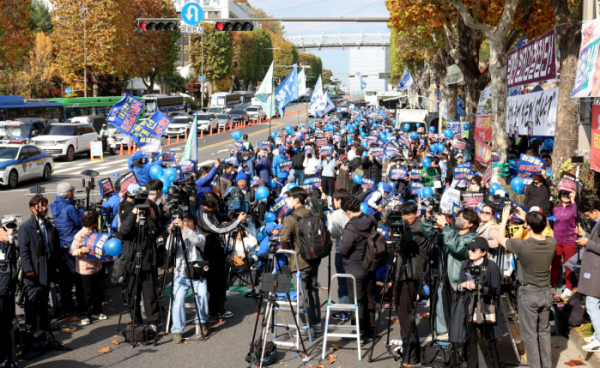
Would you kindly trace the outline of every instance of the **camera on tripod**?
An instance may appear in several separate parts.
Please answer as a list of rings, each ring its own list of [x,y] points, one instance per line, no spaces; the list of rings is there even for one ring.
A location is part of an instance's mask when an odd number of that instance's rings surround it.
[[[156,191],[152,191],[142,190],[134,197],[133,202],[135,208],[143,209],[147,209],[148,207],[148,196],[152,194],[152,195],[156,194]]]
[[[502,195],[489,195],[487,199],[488,199],[488,204],[493,208],[495,212],[502,212],[505,206],[509,206],[511,208],[510,215],[518,214],[518,206],[511,200]]]
[[[433,215],[439,215],[441,214],[440,203],[440,195],[439,193],[435,193],[434,195],[426,197],[423,201],[427,208],[431,213]]]
[[[391,229],[391,235],[390,239],[394,248],[395,253],[401,253],[400,248],[401,244],[403,243],[405,231],[405,227],[404,222],[402,218],[402,214],[398,211],[394,210],[388,215],[387,220]]]
[[[465,273],[470,276],[476,284],[480,283],[480,280],[481,270],[480,266],[474,266],[470,267],[466,267],[465,269]]]

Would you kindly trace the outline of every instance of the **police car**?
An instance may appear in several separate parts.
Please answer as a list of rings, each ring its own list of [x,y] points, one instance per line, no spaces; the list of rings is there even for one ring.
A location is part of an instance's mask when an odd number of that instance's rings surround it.
[[[22,181],[37,178],[41,178],[46,181],[50,180],[54,167],[52,156],[44,151],[39,147],[32,144],[6,143],[0,143],[0,185],[15,188],[21,180]]]

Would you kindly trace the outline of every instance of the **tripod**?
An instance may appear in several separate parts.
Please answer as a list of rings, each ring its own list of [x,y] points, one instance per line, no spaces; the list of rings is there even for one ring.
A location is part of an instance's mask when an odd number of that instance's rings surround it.
[[[244,242],[244,229],[240,224],[236,229],[230,232],[229,237],[227,241],[227,248],[228,255],[226,264],[231,265],[231,259],[235,252],[235,243],[237,239],[238,234],[241,234],[241,239],[242,245],[244,252],[245,258],[244,262],[249,272],[250,282],[246,281],[240,274],[240,270],[232,270],[230,266],[227,279],[227,286],[229,287],[232,277],[239,279],[243,283],[247,285],[252,289],[257,284],[257,280],[252,280],[251,267],[249,261],[249,254],[246,246]]]
[[[194,280],[188,257],[188,251],[181,232],[181,228],[176,226],[177,227],[173,227],[172,232],[167,244],[167,248],[169,251],[165,265],[165,272],[166,274],[170,267],[171,257],[176,254],[179,246],[181,246],[185,264],[187,276],[190,281],[194,302],[196,309],[196,316],[201,324],[199,309],[196,297],[197,296],[196,291],[194,288]],[[173,285],[169,302],[169,307],[165,329],[166,333],[170,331],[170,325],[172,309],[174,300],[175,288],[174,284],[175,276],[175,262],[173,262],[172,279]],[[205,339],[203,328],[199,327],[201,339]],[[163,276],[163,285],[161,290],[165,291],[166,275]],[[195,332],[198,336],[198,331]]]
[[[18,351],[18,347],[22,347],[22,341],[18,321],[13,309],[12,315],[7,317],[12,318],[11,337],[11,353],[6,358],[4,366],[8,368],[18,367],[18,361],[17,357]],[[8,247],[5,252],[9,278],[8,301],[11,305],[15,306],[15,294],[13,288],[13,284],[14,264],[16,264],[16,257],[15,246],[13,236],[14,229],[10,228],[6,230],[9,232],[9,240]]]

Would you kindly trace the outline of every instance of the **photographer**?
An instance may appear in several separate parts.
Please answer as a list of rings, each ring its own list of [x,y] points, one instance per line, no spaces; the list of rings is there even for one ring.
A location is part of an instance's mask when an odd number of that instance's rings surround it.
[[[207,166],[203,166],[198,170],[198,174],[199,178],[195,182],[198,201],[197,209],[199,209],[202,204],[202,199],[205,193],[213,191],[212,182],[218,172],[219,167],[221,162],[217,159],[213,167]]]
[[[76,287],[76,292],[78,305],[83,303],[83,294],[80,288],[80,284],[76,281],[78,277],[75,270],[75,259],[69,252],[70,247],[75,235],[83,227],[80,219],[83,209],[79,210],[75,207],[74,195],[75,191],[75,187],[66,182],[62,182],[57,187],[57,193],[55,201],[49,206],[54,220],[54,225],[58,232],[61,246],[63,262],[61,266],[61,279],[60,288],[63,299],[64,313],[69,313],[73,311],[72,288],[75,283]]]
[[[210,266],[207,278],[207,289],[210,295],[209,304],[209,315],[224,318],[230,318],[234,316],[233,312],[225,310],[225,298],[228,285],[226,284],[228,268],[226,266],[227,255],[221,242],[220,235],[225,235],[236,229],[239,225],[247,220],[247,213],[241,213],[236,220],[232,221],[218,213],[220,202],[217,196],[212,192],[206,192],[201,201],[202,205],[199,209],[198,224],[199,232],[205,236],[206,242],[204,253],[206,260],[210,262]]]
[[[255,224],[256,220],[253,209],[255,200],[255,192],[253,188],[248,186],[248,177],[243,172],[239,172],[236,178],[236,186],[232,187],[228,193],[223,197],[228,207],[230,212],[233,211],[236,213],[245,212],[245,208],[248,207],[248,214],[247,218],[243,223],[246,228],[253,237],[256,237],[256,226]]]
[[[128,168],[135,173],[135,175],[140,186],[144,186],[146,183],[152,179],[150,175],[150,164],[148,159],[152,156],[148,154],[146,155],[142,152],[138,150],[128,161]],[[161,158],[151,164],[157,164],[161,166],[163,162]],[[162,154],[158,155],[161,156]]]
[[[25,323],[34,330],[57,330],[57,327],[50,327],[47,320],[49,291],[50,283],[58,281],[56,270],[61,263],[62,254],[57,230],[46,218],[48,207],[48,200],[44,197],[36,195],[29,202],[29,207],[32,213],[32,217],[21,225],[18,235],[19,255],[20,255],[23,281],[27,288],[25,292]]]
[[[527,213],[524,225],[530,235],[528,239],[506,239],[505,233],[511,210],[510,206],[505,206],[502,213],[502,219],[498,236],[498,243],[517,256],[517,279],[520,284],[518,291],[518,305],[520,329],[527,354],[527,361],[530,367],[539,367],[548,368],[552,367],[551,337],[549,319],[550,311],[553,300],[550,283],[550,274],[549,270],[553,260],[556,246],[556,239],[544,236],[543,232],[547,224],[547,219],[541,212],[531,211]]]
[[[475,237],[468,245],[469,259],[462,262],[460,270],[460,275],[458,289],[458,295],[453,304],[453,315],[450,327],[450,341],[454,343],[461,343],[468,341],[466,346],[467,368],[478,368],[478,348],[479,334],[487,344],[482,344],[491,354],[492,362],[488,362],[488,367],[499,368],[500,362],[496,346],[496,340],[505,334],[504,324],[500,322],[496,299],[501,296],[501,277],[497,264],[488,259],[489,244],[483,237]],[[477,307],[476,301],[477,294],[476,287],[479,288],[481,298],[480,311],[485,312],[484,306],[491,305],[495,307],[495,323],[478,324],[473,321],[470,332],[465,329],[470,323],[472,314],[470,308]]]
[[[189,290],[193,284],[198,310],[194,320],[198,331],[201,327],[204,336],[209,335],[208,320],[208,301],[209,297],[207,289],[207,282],[206,278],[194,278],[190,280],[183,252],[183,246],[179,244],[176,250],[176,257],[173,286],[173,300],[172,316],[173,324],[171,330],[173,342],[177,344],[184,342],[182,335],[186,320],[185,307],[185,300]],[[197,219],[193,214],[186,212],[181,219],[174,219],[168,229],[170,233],[167,243],[167,251],[172,251],[173,239],[171,238],[173,229],[177,227],[181,229],[181,234],[184,241],[187,252],[187,259],[188,263],[200,261],[204,261],[203,253],[205,246],[205,238],[196,228]],[[199,314],[200,320],[197,319]]]
[[[12,323],[15,316],[15,298],[16,280],[14,276],[17,270],[17,255],[16,248],[13,237],[8,231],[16,231],[17,227],[16,219],[13,217],[2,220],[2,225],[0,228],[0,365],[7,357],[12,358],[12,346],[11,339]]]

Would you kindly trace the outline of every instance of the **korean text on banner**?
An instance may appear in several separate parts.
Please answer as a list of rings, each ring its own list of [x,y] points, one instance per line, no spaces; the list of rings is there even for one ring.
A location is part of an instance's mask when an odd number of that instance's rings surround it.
[[[492,142],[492,118],[489,114],[485,116],[475,116],[475,138],[487,142]]]
[[[422,183],[418,182],[412,182],[411,181],[410,186],[411,195],[418,195],[418,193],[419,189],[423,188],[426,186]]]
[[[564,174],[561,178],[557,186],[558,191],[576,192],[577,190],[576,178],[575,177],[570,175]]]
[[[110,238],[111,234],[99,233],[92,233],[84,240],[84,246],[89,249],[89,253],[85,253],[85,257],[89,259],[99,260],[103,262],[108,262],[109,260],[107,258],[103,248],[106,241]]]
[[[507,54],[507,87],[509,88],[557,78],[556,63],[556,39],[555,30],[553,29],[519,48]]]
[[[542,159],[531,155],[521,154],[518,164],[518,169],[519,173],[536,174],[540,174],[545,168],[545,161]]]
[[[166,130],[171,121],[165,114],[160,111],[156,111],[150,118],[140,120],[130,132],[130,138],[140,145],[150,144],[157,139],[159,139]]]
[[[405,180],[407,176],[407,172],[406,168],[397,168],[395,167],[391,169],[390,174],[390,179],[393,180]],[[389,167],[388,165],[388,169],[389,171]]]
[[[112,182],[110,178],[106,178],[98,181],[99,185],[100,193],[101,191],[102,198],[105,198],[110,195],[116,192],[113,186]]]
[[[600,172],[600,105],[592,105],[591,132],[591,149],[590,166],[594,171]]]
[[[532,132],[534,136],[554,136],[555,132],[559,88],[555,88],[548,90],[544,90],[539,92],[509,97],[507,98],[506,119],[506,133],[513,134],[517,128],[520,135],[529,135],[528,124],[532,123],[533,128]]]
[[[120,176],[116,184],[120,189],[120,193],[124,193],[126,192],[129,185],[135,184],[139,184],[138,180],[133,171],[130,171]]]
[[[129,134],[135,124],[135,122],[143,110],[144,106],[143,102],[140,101],[130,94],[126,93],[124,97],[113,106],[107,116],[106,121],[112,124],[117,128],[126,134]]]
[[[596,97],[600,96],[600,80],[596,76],[600,71],[597,67],[600,45],[600,17],[596,19],[584,22],[582,26],[582,38],[574,88],[572,93],[572,97]]]
[[[475,139],[475,160],[485,167],[489,166],[491,163],[491,156],[492,146],[482,141]]]
[[[375,180],[373,179],[367,178],[363,178],[362,183],[363,190],[366,191],[375,189]]]
[[[461,122],[459,121],[453,121],[451,122],[447,122],[446,124],[446,128],[444,129],[450,129],[455,134],[460,134],[462,133]]]
[[[479,203],[483,203],[484,201],[484,193],[472,192],[462,192],[461,195],[465,207],[476,208],[478,207]]]
[[[284,109],[287,104],[294,100],[298,98],[297,73],[297,68],[295,64],[292,69],[286,78],[279,84],[275,90],[275,99],[278,105],[279,111],[281,116],[285,115],[284,114]]]

